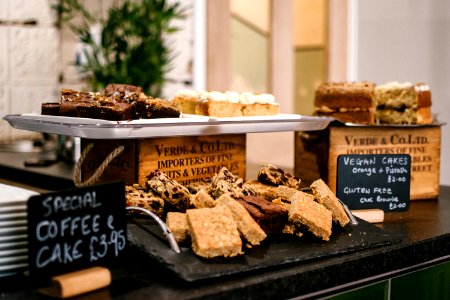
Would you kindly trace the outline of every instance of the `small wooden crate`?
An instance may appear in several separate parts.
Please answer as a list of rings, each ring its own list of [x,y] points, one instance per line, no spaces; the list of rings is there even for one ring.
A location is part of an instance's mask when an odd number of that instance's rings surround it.
[[[332,190],[336,192],[337,159],[339,155],[346,154],[411,154],[411,179],[410,200],[435,199],[439,194],[441,131],[441,126],[400,127],[388,126],[356,127],[331,124],[327,129],[321,131],[301,132],[296,132],[295,139],[295,175],[301,179],[306,186],[319,178],[325,180]]]
[[[246,135],[241,133],[236,135],[200,136],[191,136],[118,140],[97,140],[83,139],[81,143],[82,150],[91,143],[95,145],[87,155],[81,167],[81,178],[83,182],[91,177],[110,153],[121,145],[125,147],[122,153],[111,161],[100,179],[101,182],[119,179],[129,184],[134,183],[144,184],[147,174],[156,169],[160,169],[173,179],[184,185],[193,182],[212,178],[223,166],[239,177],[244,178],[246,173]]]

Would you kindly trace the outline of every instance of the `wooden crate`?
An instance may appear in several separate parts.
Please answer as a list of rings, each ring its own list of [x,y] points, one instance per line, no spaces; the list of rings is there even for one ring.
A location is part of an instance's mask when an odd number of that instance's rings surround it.
[[[304,185],[308,185],[318,178],[325,180],[332,190],[336,192],[337,159],[339,155],[346,154],[411,154],[411,181],[410,200],[435,199],[439,194],[440,159],[441,137],[441,126],[403,127],[359,127],[330,125],[327,129],[321,131],[303,132],[296,132],[295,139],[295,175],[302,179]]]
[[[120,179],[127,183],[136,183],[143,184],[147,175],[156,168],[162,170],[170,177],[182,184],[186,184],[205,179],[209,179],[223,167],[227,167],[235,175],[245,178],[246,170],[246,134],[237,135],[195,136],[118,140],[96,140],[82,139],[81,145],[82,149],[93,142],[94,146],[85,159],[81,168],[82,182],[91,177],[101,164],[107,155],[121,145],[125,147],[122,153],[112,160],[103,173],[100,182]]]

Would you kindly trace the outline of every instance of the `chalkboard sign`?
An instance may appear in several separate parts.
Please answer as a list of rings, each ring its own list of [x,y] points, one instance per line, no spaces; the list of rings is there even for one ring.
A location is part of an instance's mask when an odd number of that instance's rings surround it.
[[[109,183],[84,188],[80,188],[34,196],[28,200],[28,231],[29,253],[29,266],[30,276],[41,281],[48,280],[51,276],[98,265],[106,266],[114,261],[124,251],[126,244],[126,220],[124,183]]]
[[[411,160],[410,155],[404,154],[381,154],[379,155],[341,155],[338,157],[337,178],[337,188],[336,195],[341,200],[351,209],[359,209],[378,208],[387,212],[400,211],[405,211],[409,209],[410,193],[410,182]]]

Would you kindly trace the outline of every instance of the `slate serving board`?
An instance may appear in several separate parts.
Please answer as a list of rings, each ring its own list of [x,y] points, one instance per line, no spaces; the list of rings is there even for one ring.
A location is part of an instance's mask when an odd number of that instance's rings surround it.
[[[273,239],[251,249],[245,249],[245,254],[237,257],[227,258],[204,259],[195,255],[190,248],[190,244],[180,244],[182,253],[178,254],[171,250],[158,225],[148,218],[134,217],[128,220],[128,237],[130,245],[138,247],[182,279],[189,282],[205,279],[224,276],[270,268],[313,260],[327,258],[340,254],[348,253],[360,250],[399,242],[400,238],[390,234],[372,224],[360,219],[358,225],[354,226],[349,225],[344,228],[333,228],[333,233],[329,242],[323,242],[307,234],[303,238],[291,237],[275,240]]]

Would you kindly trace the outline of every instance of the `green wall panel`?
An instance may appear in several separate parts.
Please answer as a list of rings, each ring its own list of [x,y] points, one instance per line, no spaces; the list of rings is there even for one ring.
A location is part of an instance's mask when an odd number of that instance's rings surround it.
[[[408,274],[391,279],[391,300],[403,299],[407,299],[411,300],[416,299],[438,300],[445,299],[450,299],[450,262],[446,262],[441,264]]]
[[[377,283],[343,293],[333,296],[327,299],[340,300],[357,300],[361,299],[380,300],[385,300],[389,299],[388,296],[389,288],[388,281],[384,281]]]

